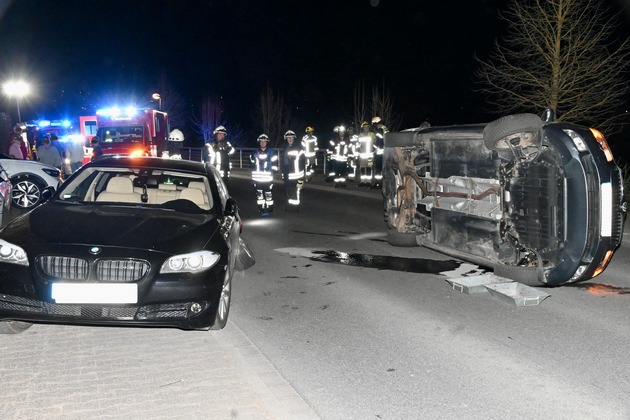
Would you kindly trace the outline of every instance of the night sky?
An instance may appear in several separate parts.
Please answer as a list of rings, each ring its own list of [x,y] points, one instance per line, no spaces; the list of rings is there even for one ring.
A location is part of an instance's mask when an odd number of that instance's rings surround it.
[[[500,0],[341,0],[335,1],[261,0],[17,0],[8,2],[0,0],[0,76],[3,80],[20,75],[33,82],[35,93],[21,103],[22,119],[53,118],[90,114],[113,101],[131,101],[147,106],[151,93],[160,90],[161,76],[182,97],[188,110],[194,111],[204,95],[213,94],[223,97],[228,120],[254,132],[253,111],[261,92],[267,83],[286,98],[291,106],[297,130],[302,131],[304,125],[315,125],[317,132],[329,133],[335,124],[349,122],[353,107],[353,92],[357,82],[362,79],[368,87],[385,85],[394,99],[396,110],[403,114],[403,126],[415,126],[427,118],[434,125],[488,120],[482,109],[482,99],[473,92],[474,53],[484,57],[502,28],[497,22],[497,10],[507,2]],[[16,114],[15,100],[0,99],[0,111]]]

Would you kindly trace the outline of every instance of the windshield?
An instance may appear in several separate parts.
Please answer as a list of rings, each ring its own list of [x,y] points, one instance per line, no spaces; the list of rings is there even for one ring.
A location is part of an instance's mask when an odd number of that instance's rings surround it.
[[[102,127],[98,129],[97,135],[101,141],[102,144],[143,144],[143,129],[142,125],[120,125],[122,126]]]
[[[172,209],[189,212],[215,210],[209,181],[206,177],[195,174],[154,168],[118,167],[90,167],[78,172],[75,177],[63,184],[56,199],[63,202],[86,203],[101,205],[121,204],[128,205],[138,205]]]

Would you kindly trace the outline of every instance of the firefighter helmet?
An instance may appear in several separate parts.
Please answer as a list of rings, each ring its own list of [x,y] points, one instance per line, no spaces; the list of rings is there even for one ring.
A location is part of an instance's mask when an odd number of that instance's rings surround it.
[[[312,133],[314,132],[314,128],[311,126],[307,126],[305,130],[306,133]]]
[[[267,142],[269,141],[269,137],[265,134],[261,134],[257,139],[258,142]]]
[[[170,132],[168,140],[172,142],[183,142],[184,140],[184,136],[182,132],[178,129],[174,129]]]
[[[334,130],[335,133],[344,133],[346,130],[344,126],[342,125],[335,127]]]
[[[363,121],[361,124],[361,128],[362,127],[370,126],[369,125],[367,121]]]
[[[289,137],[294,137],[295,139],[296,135],[295,132],[291,130],[289,130],[284,134],[284,138],[287,139]]]
[[[224,133],[227,137],[227,131],[225,127],[221,125],[217,127],[216,127],[213,132],[213,135],[216,135],[218,133]]]
[[[374,116],[372,120],[372,124],[377,124],[381,122],[381,118],[378,116]]]

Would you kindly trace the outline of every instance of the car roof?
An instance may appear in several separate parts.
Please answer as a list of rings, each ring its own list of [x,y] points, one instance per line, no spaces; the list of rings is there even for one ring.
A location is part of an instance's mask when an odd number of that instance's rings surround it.
[[[208,176],[211,172],[207,170],[205,163],[193,161],[176,159],[167,159],[156,157],[145,157],[115,156],[106,155],[96,159],[84,166],[110,167],[115,168],[133,167],[136,168],[157,168],[169,170],[183,171]]]

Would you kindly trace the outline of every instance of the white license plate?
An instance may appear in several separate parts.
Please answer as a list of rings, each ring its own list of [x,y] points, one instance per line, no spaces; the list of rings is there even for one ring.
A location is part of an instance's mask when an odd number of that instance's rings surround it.
[[[137,284],[133,283],[112,284],[104,283],[53,283],[51,297],[58,303],[108,304],[137,303],[138,299]]]

